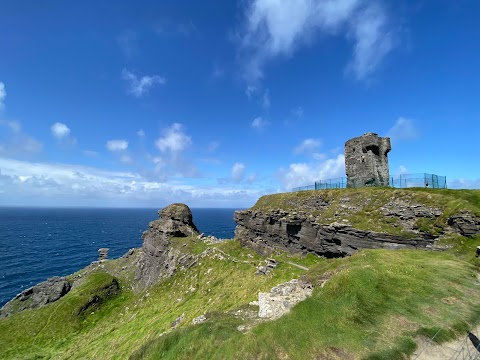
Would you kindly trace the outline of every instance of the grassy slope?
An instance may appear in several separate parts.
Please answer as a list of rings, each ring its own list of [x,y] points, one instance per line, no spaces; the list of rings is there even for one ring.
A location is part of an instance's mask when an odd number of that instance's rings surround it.
[[[385,216],[380,208],[393,199],[413,204],[421,204],[442,209],[443,215],[434,220],[426,219],[418,222],[418,227],[423,231],[435,234],[444,226],[448,217],[464,210],[470,211],[480,217],[480,190],[436,190],[420,188],[404,189],[382,188],[362,188],[360,189],[337,189],[317,191],[313,190],[262,196],[253,207],[253,209],[268,211],[274,209],[281,209],[289,211],[303,211],[316,217],[319,223],[326,224],[345,219],[354,227],[359,229],[385,232],[393,234],[404,234],[401,227],[396,226],[394,219]],[[317,199],[328,204],[327,208],[321,211],[313,209],[311,204]]]
[[[119,271],[134,258],[108,261],[103,269],[84,275],[84,283],[59,301],[41,309],[24,312],[0,321],[0,359],[50,358],[68,359],[150,358],[182,359],[275,358],[307,359],[328,356],[381,359],[401,358],[402,353],[411,353],[415,347],[414,338],[420,334],[432,335],[441,327],[447,326],[441,338],[446,339],[466,330],[468,323],[479,322],[480,288],[478,274],[479,260],[472,255],[480,241],[478,237],[473,239],[457,238],[456,246],[447,253],[435,253],[423,251],[363,251],[349,258],[326,260],[309,256],[303,259],[284,254],[277,257],[281,264],[268,276],[255,276],[255,267],[262,259],[251,251],[242,248],[234,241],[213,245],[241,262],[211,256],[201,259],[197,266],[179,272],[172,278],[138,295],[130,291],[132,270]],[[315,284],[327,272],[334,274],[323,288],[316,287],[313,296],[295,307],[291,313],[277,320],[260,324],[243,335],[236,326],[250,322],[231,315],[234,310],[248,308],[248,303],[256,299],[258,291],[266,291],[276,284],[303,276]],[[456,210],[460,207],[476,212],[480,192],[452,192],[436,193],[413,190],[414,196],[443,196],[438,205]],[[122,286],[121,294],[107,299],[94,309],[79,315],[78,310],[113,279],[105,270],[118,277]],[[185,252],[200,253],[208,246],[193,239],[176,239],[173,245]],[[205,313],[210,317],[207,323],[191,326],[191,319]],[[171,323],[183,313],[185,317],[177,329],[171,330]],[[307,272],[285,262],[289,261],[310,267]],[[383,194],[384,189],[368,189],[369,196]],[[264,206],[268,199],[262,198],[257,205]],[[285,198],[298,195],[285,194]]]

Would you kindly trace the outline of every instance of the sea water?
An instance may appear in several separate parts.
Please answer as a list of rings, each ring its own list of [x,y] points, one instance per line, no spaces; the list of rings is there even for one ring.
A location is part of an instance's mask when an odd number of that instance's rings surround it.
[[[0,307],[21,291],[53,276],[63,276],[76,272],[98,258],[98,248],[109,248],[109,258],[116,258],[121,256],[131,248],[142,246],[141,235],[148,227],[149,222],[158,219],[157,209],[134,209],[38,208],[0,207]],[[194,209],[192,211],[194,222],[200,232],[220,238],[233,238],[235,226],[233,216],[235,209]]]

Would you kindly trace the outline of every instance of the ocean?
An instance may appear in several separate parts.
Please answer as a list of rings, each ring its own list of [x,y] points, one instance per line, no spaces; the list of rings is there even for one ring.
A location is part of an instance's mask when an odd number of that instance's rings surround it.
[[[76,272],[98,258],[98,248],[109,248],[109,259],[118,258],[134,247],[142,246],[141,234],[148,229],[149,222],[158,219],[157,209],[45,208],[0,207],[0,307],[20,292],[52,276],[63,276]],[[233,238],[235,226],[233,216],[235,209],[208,209],[192,208],[193,221],[201,233],[222,238]]]

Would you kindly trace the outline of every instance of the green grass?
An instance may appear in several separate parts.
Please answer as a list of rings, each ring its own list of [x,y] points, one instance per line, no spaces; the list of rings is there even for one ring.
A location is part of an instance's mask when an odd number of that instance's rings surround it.
[[[475,257],[475,248],[480,245],[480,236],[469,238],[455,235],[442,238],[440,245],[450,246],[446,252],[403,250],[365,250],[343,259],[321,259],[310,254],[304,257],[285,253],[274,255],[279,267],[266,276],[255,275],[257,265],[264,263],[265,258],[231,240],[210,246],[195,238],[171,238],[171,246],[184,254],[201,254],[207,247],[215,250],[190,269],[179,269],[175,275],[140,293],[131,291],[138,251],[129,257],[104,262],[98,270],[84,269],[68,278],[72,280],[80,275],[83,282],[60,300],[41,309],[28,310],[0,320],[0,359],[159,359],[311,359],[324,358],[403,359],[414,351],[418,336],[432,337],[438,332],[436,341],[442,342],[464,334],[466,329],[480,322],[480,285],[478,274],[480,259]],[[394,198],[441,208],[447,216],[465,210],[479,215],[480,191],[464,191],[413,189],[404,190],[380,188],[376,189],[354,189],[280,194],[262,197],[254,208],[264,210],[272,208],[292,210],[297,202],[296,211],[311,211],[312,204],[320,202],[330,204],[325,213],[314,213],[321,221],[334,220],[340,210],[355,225],[378,229],[395,228],[395,220],[381,218],[378,209]],[[293,308],[291,312],[275,321],[261,322],[256,319],[234,316],[237,310],[252,310],[248,303],[257,299],[258,293],[295,278],[302,278],[314,284],[314,295]],[[416,223],[425,231],[438,231],[442,222],[436,220]],[[116,279],[121,285],[121,293],[108,295],[105,290]],[[192,319],[206,313],[207,322],[193,326]],[[340,206],[345,200],[356,209],[348,211]],[[171,325],[181,314],[184,318],[174,330]],[[95,296],[103,299],[91,307],[87,306]],[[289,262],[310,268],[304,271]],[[241,325],[250,330],[241,332],[236,328]]]
[[[473,317],[480,302],[480,290],[476,282],[476,272],[474,268],[448,254],[416,251],[390,251],[379,250],[361,252],[349,258],[320,262],[306,275],[313,282],[326,271],[337,271],[323,288],[315,290],[314,296],[297,305],[291,313],[275,321],[267,322],[254,327],[251,332],[243,334],[233,329],[239,323],[229,318],[211,320],[211,325],[205,324],[176,331],[151,341],[140,348],[135,356],[150,359],[163,358],[190,359],[195,348],[200,359],[273,359],[277,358],[304,359],[320,357],[333,349],[341,349],[343,353],[374,359],[402,359],[403,354],[411,354],[415,348],[415,336],[425,333],[419,330],[446,325],[453,334],[459,334],[455,327],[460,322]],[[459,301],[451,305],[452,299]]]
[[[420,204],[441,209],[442,215],[434,219],[419,219],[416,225],[419,230],[436,236],[441,233],[449,217],[464,211],[469,211],[480,217],[480,190],[459,190],[412,188],[406,189],[384,188],[362,188],[360,189],[346,189],[314,190],[277,194],[262,196],[252,208],[252,210],[268,211],[275,209],[311,214],[315,216],[318,223],[329,224],[340,220],[347,220],[349,224],[358,229],[384,232],[396,235],[411,236],[415,233],[410,234],[400,227],[395,219],[384,215],[380,208],[392,200],[403,201],[413,204]]]
[[[452,254],[408,250],[398,251],[376,250],[363,251],[349,258],[331,260],[282,254],[278,256],[279,266],[268,276],[254,276],[256,265],[264,259],[233,240],[208,247],[220,249],[232,258],[247,261],[243,262],[207,257],[200,260],[197,266],[184,271],[142,293],[134,294],[124,282],[121,294],[106,300],[96,309],[83,313],[78,310],[112,281],[113,277],[103,272],[86,273],[84,283],[57,302],[41,309],[24,312],[0,321],[0,355],[2,359],[52,358],[65,359],[113,358],[180,359],[272,359],[279,358],[302,359],[317,358],[338,353],[373,359],[395,359],[412,352],[415,338],[418,334],[429,335],[437,328],[447,326],[448,338],[459,333],[460,325],[475,320],[480,299],[476,268]],[[312,297],[299,304],[287,315],[277,320],[258,324],[245,334],[237,330],[238,325],[250,325],[252,320],[234,317],[232,313],[256,299],[259,291],[268,291],[271,287],[294,278],[302,277],[315,285],[328,271],[332,276],[323,288],[317,287]],[[207,313],[208,322],[195,326],[191,325],[192,318]],[[172,330],[171,323],[183,313],[185,317],[177,329]],[[287,261],[310,267],[309,272],[290,265]],[[116,268],[115,263],[124,259],[105,262],[105,268]]]
[[[0,357],[16,359],[42,357],[48,358],[69,344],[74,337],[93,328],[97,322],[106,320],[115,308],[117,304],[126,298],[121,294],[108,296],[104,290],[115,281],[113,277],[103,272],[96,271],[90,274],[85,280],[81,287],[74,289],[66,296],[56,302],[39,309],[27,310],[4,319],[0,321]],[[87,306],[96,296],[99,301],[97,305]]]

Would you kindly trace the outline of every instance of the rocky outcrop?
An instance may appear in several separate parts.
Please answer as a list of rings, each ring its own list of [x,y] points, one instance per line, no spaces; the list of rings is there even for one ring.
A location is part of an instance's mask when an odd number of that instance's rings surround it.
[[[69,292],[71,288],[70,284],[64,277],[53,277],[30,288],[25,290],[19,294],[13,299],[5,304],[0,310],[0,317],[6,317],[13,314],[27,309],[31,309],[41,307],[58,300]]]
[[[135,288],[139,290],[152,285],[161,279],[171,277],[176,271],[178,266],[189,267],[196,263],[196,259],[183,256],[180,251],[172,246],[172,241],[171,236],[177,237],[198,236],[198,231],[192,220],[192,213],[188,206],[184,204],[171,204],[158,212],[159,214],[159,220],[152,221],[149,225],[149,229],[143,233],[143,243],[136,266],[135,277]]]
[[[480,219],[469,212],[464,212],[450,217],[448,220],[448,224],[451,226],[462,235],[465,236],[470,237],[475,235],[480,234]]]
[[[324,225],[317,223],[315,219],[303,214],[293,214],[280,210],[276,210],[266,213],[254,210],[236,211],[234,216],[237,223],[235,235],[242,245],[253,249],[259,253],[267,255],[277,250],[288,251],[293,253],[308,252],[331,258],[350,255],[360,249],[367,248],[387,248],[391,249],[402,248],[426,248],[434,243],[434,237],[425,234],[413,237],[406,237],[356,229],[346,224],[335,222],[331,224]]]
[[[187,205],[179,203],[174,203],[158,211],[159,219],[150,223],[150,229],[156,229],[167,235],[177,237],[198,236],[198,231],[192,220],[192,214],[190,209]]]
[[[480,219],[470,213],[463,213],[450,217],[438,234],[420,231],[417,224],[419,220],[435,222],[443,213],[441,209],[399,200],[393,200],[378,209],[384,218],[392,221],[401,231],[403,235],[394,235],[384,232],[362,230],[352,227],[340,212],[335,222],[323,223],[311,214],[315,209],[310,211],[260,210],[252,209],[235,212],[234,218],[237,223],[235,236],[242,245],[253,249],[261,254],[268,255],[277,250],[295,253],[312,253],[330,258],[341,257],[352,254],[358,250],[382,248],[391,249],[407,248],[420,249],[436,249],[435,241],[442,233],[457,233],[464,236],[471,236],[480,233]],[[328,211],[328,204],[320,203],[317,211]]]
[[[312,295],[313,289],[312,285],[306,282],[295,279],[286,283],[277,285],[268,293],[264,293],[260,292],[258,295],[258,304],[259,308],[258,317],[268,319],[276,319],[287,313],[294,305]]]

